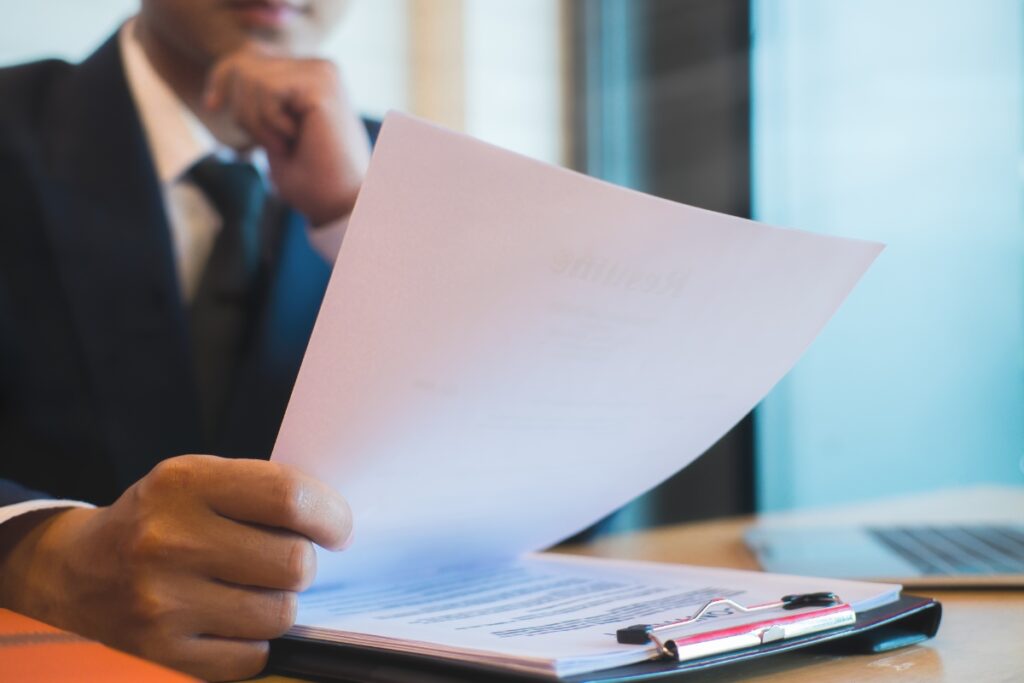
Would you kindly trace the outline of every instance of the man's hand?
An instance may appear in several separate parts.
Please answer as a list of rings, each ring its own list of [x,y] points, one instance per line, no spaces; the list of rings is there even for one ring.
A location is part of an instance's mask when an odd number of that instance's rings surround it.
[[[366,130],[347,99],[337,68],[330,61],[275,56],[257,47],[249,46],[224,58],[210,71],[203,103],[216,130],[216,115],[226,117],[267,152],[272,179],[282,199],[305,215],[315,228],[345,218],[352,210],[369,161],[370,149]]]
[[[353,526],[347,501],[325,485],[289,467],[266,461],[224,459],[211,456],[182,456],[164,461],[107,508],[65,510],[38,523],[0,561],[0,605],[207,679],[221,680],[254,676],[265,666],[269,640],[283,634],[294,624],[298,592],[309,586],[315,574],[314,543],[333,550],[346,546]]]

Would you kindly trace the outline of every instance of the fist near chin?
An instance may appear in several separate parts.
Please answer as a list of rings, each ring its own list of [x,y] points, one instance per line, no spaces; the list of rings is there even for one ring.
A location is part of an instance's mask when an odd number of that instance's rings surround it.
[[[309,586],[315,575],[314,543],[329,549],[342,549],[351,535],[351,514],[346,501],[329,487],[289,467],[270,462],[193,455],[167,459],[107,508],[64,510],[35,525],[1,563],[0,604],[102,642],[210,680],[236,679],[258,674],[265,667],[269,639],[283,635],[294,623],[298,592]]]
[[[342,219],[351,212],[369,162],[370,146],[365,128],[349,102],[337,67],[328,60],[280,56],[250,45],[224,58],[210,70],[203,102],[205,119],[215,131],[218,121],[226,120],[243,131],[253,143],[266,149],[273,182],[281,198],[306,216],[313,226],[320,226]]]

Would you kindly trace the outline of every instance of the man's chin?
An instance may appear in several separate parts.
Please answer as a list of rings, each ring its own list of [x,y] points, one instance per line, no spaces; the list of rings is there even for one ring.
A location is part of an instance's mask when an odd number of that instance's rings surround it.
[[[302,57],[316,54],[320,41],[314,39],[308,26],[293,26],[285,30],[267,27],[241,26],[236,25],[231,32],[232,40],[222,40],[216,49],[211,62],[216,62],[230,54],[248,47],[282,56]]]
[[[302,29],[301,24],[308,22],[309,8],[301,4],[277,0],[230,0],[222,6],[222,11],[229,15],[233,24],[246,34],[262,42],[277,45],[290,43],[289,37]]]

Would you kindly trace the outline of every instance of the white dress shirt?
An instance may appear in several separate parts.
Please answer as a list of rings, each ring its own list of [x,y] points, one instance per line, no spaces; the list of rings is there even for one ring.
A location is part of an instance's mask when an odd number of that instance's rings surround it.
[[[185,302],[192,300],[221,227],[221,217],[204,193],[186,175],[194,164],[212,154],[228,159],[244,159],[253,163],[272,192],[268,178],[266,157],[259,148],[243,154],[220,142],[180,99],[154,69],[135,35],[135,20],[131,19],[122,26],[118,36],[128,87],[140,117],[160,185],[169,226],[179,285]],[[309,238],[314,247],[330,263],[334,262],[348,222],[346,218],[333,224],[310,231]],[[86,502],[46,499],[28,501],[0,507],[0,524],[21,515],[39,510],[66,507],[93,507]]]

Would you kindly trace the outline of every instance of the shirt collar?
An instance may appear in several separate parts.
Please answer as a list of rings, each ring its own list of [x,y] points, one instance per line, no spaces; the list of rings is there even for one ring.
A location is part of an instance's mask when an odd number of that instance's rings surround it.
[[[118,35],[127,82],[145,132],[159,180],[164,185],[172,184],[183,178],[195,163],[210,155],[235,160],[241,157],[252,162],[265,180],[267,164],[262,149],[243,155],[221,143],[176,94],[156,71],[150,62],[135,34],[135,18],[123,25]]]

